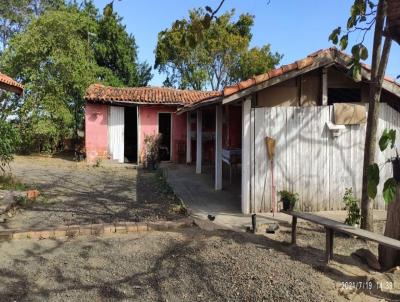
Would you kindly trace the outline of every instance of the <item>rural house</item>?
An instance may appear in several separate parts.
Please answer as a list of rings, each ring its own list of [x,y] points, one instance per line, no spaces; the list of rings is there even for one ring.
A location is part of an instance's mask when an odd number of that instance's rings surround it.
[[[160,156],[162,160],[178,162],[185,160],[186,148],[186,115],[176,115],[177,108],[203,100],[209,100],[219,96],[221,92],[205,92],[153,87],[125,88],[108,87],[95,83],[88,88],[85,97],[86,102],[85,115],[85,146],[88,161],[93,161],[98,158],[102,159],[109,158],[121,162],[131,162],[135,163],[142,162],[143,150],[145,135],[162,134],[162,139]]]
[[[287,190],[299,193],[300,199],[298,206],[304,211],[338,210],[344,207],[342,200],[345,188],[352,187],[356,196],[361,198],[362,171],[369,88],[370,68],[366,65],[362,65],[362,80],[358,82],[354,81],[351,70],[353,61],[351,57],[333,48],[318,51],[302,59],[226,88],[223,91],[223,97],[212,102],[204,101],[185,106],[180,112],[195,112],[197,117],[197,149],[202,151],[198,152],[195,160],[197,174],[202,171],[203,135],[201,125],[203,112],[214,112],[215,159],[214,172],[215,189],[222,189],[222,164],[232,162],[233,152],[225,149],[223,143],[230,134],[222,131],[224,123],[236,125],[236,132],[241,130],[241,137],[238,141],[241,155],[241,191],[237,199],[231,202],[239,203],[243,213],[267,212],[276,210],[279,190]],[[378,133],[382,133],[383,129],[390,128],[400,131],[400,85],[387,76],[384,81],[381,99],[379,128]],[[275,141],[273,162],[267,154],[266,137]],[[385,204],[381,194],[381,183],[374,207],[378,209],[385,209]],[[376,162],[383,164],[391,151],[385,151],[386,155],[378,151]],[[382,165],[381,170],[381,178],[387,177],[391,172],[391,165]],[[239,112],[234,117],[227,115],[226,107],[239,108]],[[190,153],[187,159],[191,163]]]
[[[333,47],[316,52],[302,59],[226,88],[221,92],[206,92],[184,91],[167,88],[115,88],[93,85],[88,89],[86,97],[86,151],[89,160],[109,156],[122,162],[130,156],[135,160],[142,150],[144,134],[161,133],[170,140],[170,144],[163,141],[169,148],[172,161],[182,162],[182,153],[186,152],[186,163],[194,163],[196,174],[211,171],[215,189],[220,191],[228,178],[230,183],[237,181],[240,185],[226,186],[227,190],[238,190],[237,199],[231,200],[245,213],[277,211],[278,191],[287,190],[300,193],[299,209],[306,211],[338,210],[343,208],[342,198],[346,187],[352,187],[356,196],[361,197],[362,165],[367,113],[369,69],[367,65],[362,65],[362,80],[357,82],[352,77],[351,69],[353,62],[352,58]],[[400,129],[400,87],[393,79],[385,78],[382,90],[379,134],[386,128]],[[273,159],[269,156],[266,142],[267,137],[275,143]],[[374,206],[378,209],[385,209],[385,204],[379,192]],[[383,178],[391,172],[390,165],[383,165],[381,174]],[[389,155],[378,152],[376,161],[381,164]],[[229,167],[229,172],[223,177],[223,166]],[[232,175],[232,168],[240,172]],[[130,149],[135,151],[128,155]]]

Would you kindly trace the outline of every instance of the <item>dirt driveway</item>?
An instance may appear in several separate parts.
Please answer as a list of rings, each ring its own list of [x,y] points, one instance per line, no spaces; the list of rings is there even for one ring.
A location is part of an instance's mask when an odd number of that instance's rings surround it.
[[[336,260],[328,268],[323,264],[324,231],[310,229],[309,225],[299,226],[299,246],[289,246],[290,234],[285,227],[277,234],[269,237],[221,230],[205,231],[195,227],[172,232],[152,232],[102,237],[82,237],[66,240],[16,240],[9,242],[0,242],[0,301],[189,301],[357,301],[362,302],[399,301],[400,271],[382,283],[384,288],[389,280],[397,288],[396,292],[382,292],[374,286],[373,290],[361,289],[343,289],[343,283],[364,282],[378,278],[378,274],[371,274],[366,267],[359,263],[353,266],[348,263],[353,261],[348,253],[348,246],[352,244],[352,249],[364,245],[360,240],[337,238]],[[355,275],[356,270],[361,272]]]
[[[0,294],[5,301],[182,301],[341,301],[334,296],[335,286],[331,280],[309,266],[293,259],[283,252],[272,250],[272,243],[266,238],[223,231],[205,232],[194,228],[181,231],[162,233],[158,232],[127,235],[120,237],[93,238],[89,239],[77,238],[70,241],[17,241],[0,243]]]
[[[108,223],[122,220],[137,221],[174,218],[178,216],[170,211],[179,202],[158,175],[130,166],[121,166],[115,165],[104,167],[94,167],[61,158],[52,158],[40,156],[17,156],[12,164],[12,173],[24,182],[39,189],[41,196],[38,201],[29,205],[4,223],[0,223],[0,228],[20,228],[33,227],[37,228],[60,225],[99,223],[104,222]]]

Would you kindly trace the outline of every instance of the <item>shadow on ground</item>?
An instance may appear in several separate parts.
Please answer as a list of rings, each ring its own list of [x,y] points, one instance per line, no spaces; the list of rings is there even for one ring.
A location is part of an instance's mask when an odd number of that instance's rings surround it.
[[[105,238],[76,239],[69,241],[23,241],[0,244],[0,254],[4,255],[0,265],[0,287],[2,295],[6,300],[62,300],[101,301],[105,300],[120,301],[132,300],[149,301],[174,301],[178,300],[195,301],[254,301],[275,301],[295,299],[301,301],[340,301],[341,297],[336,295],[342,281],[364,281],[318,263],[316,259],[323,258],[323,250],[313,247],[293,247],[286,243],[255,235],[221,230],[208,232],[195,228],[175,232],[161,233],[157,232]],[[367,298],[377,298],[397,302],[400,296],[374,289],[373,291],[361,290],[357,293]],[[338,263],[351,263],[350,257],[335,254]]]
[[[163,179],[159,178],[157,173],[129,167],[91,167],[87,165],[67,162],[63,159],[50,158],[38,160],[23,157],[16,160],[13,164],[12,169],[13,173],[23,181],[30,184],[39,189],[41,196],[38,201],[30,204],[14,217],[1,224],[0,228],[36,228],[62,225],[100,223],[110,223],[118,221],[140,221],[160,219],[173,219],[178,216],[171,212],[171,208],[179,202],[173,194],[165,186]]]

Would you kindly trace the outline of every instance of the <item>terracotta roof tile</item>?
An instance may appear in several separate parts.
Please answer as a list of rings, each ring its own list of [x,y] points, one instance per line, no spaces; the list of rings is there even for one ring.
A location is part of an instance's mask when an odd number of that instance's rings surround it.
[[[217,91],[206,91],[184,90],[162,87],[145,87],[125,88],[121,88],[106,86],[99,84],[92,84],[86,91],[85,100],[95,102],[111,103],[114,102],[139,103],[148,104],[167,104],[182,105],[191,104],[200,101],[220,96],[222,96],[222,93]]]
[[[297,65],[296,63],[292,63],[287,65],[282,66],[283,73],[284,73],[297,69]]]
[[[16,90],[21,96],[23,93],[23,85],[19,83],[10,77],[0,72],[0,83],[11,89]]]
[[[223,90],[223,92],[224,96],[228,96],[237,92],[240,90],[238,85],[234,85],[232,86],[226,86]],[[256,82],[257,84],[257,79]]]
[[[259,75],[255,76],[255,78],[256,84],[263,82],[269,79],[269,77],[268,73],[266,73]]]
[[[238,84],[240,90],[242,90],[252,86],[257,83],[256,82],[255,79],[251,78],[250,79],[243,81],[239,83]]]
[[[279,76],[283,74],[283,72],[282,68],[278,68],[270,71],[268,71],[268,74],[269,78],[273,78]]]
[[[301,60],[296,61],[297,66],[297,70],[298,69],[300,70],[313,64],[314,60],[315,57],[308,57],[306,58],[305,58]]]
[[[394,83],[396,82],[394,78],[390,76],[388,76],[388,75],[384,77],[385,80],[389,82]]]

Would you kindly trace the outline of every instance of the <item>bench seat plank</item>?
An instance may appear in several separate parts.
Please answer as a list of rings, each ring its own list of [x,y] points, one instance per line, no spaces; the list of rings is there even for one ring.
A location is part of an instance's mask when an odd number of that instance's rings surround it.
[[[326,227],[334,230],[338,232],[356,236],[362,238],[379,243],[386,246],[397,249],[400,249],[400,241],[395,239],[378,234],[365,230],[353,227],[331,219],[308,213],[292,211],[282,211],[285,213],[292,216],[318,224],[322,225]]]

